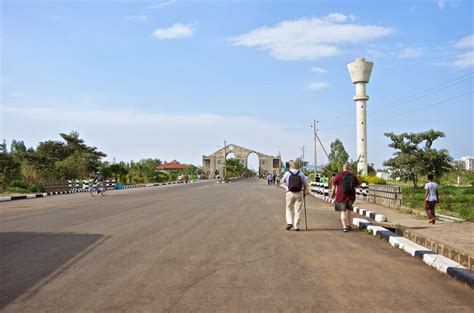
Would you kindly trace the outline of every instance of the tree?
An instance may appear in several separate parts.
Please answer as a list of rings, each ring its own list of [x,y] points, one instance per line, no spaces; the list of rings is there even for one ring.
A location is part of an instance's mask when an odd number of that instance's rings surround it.
[[[2,144],[0,144],[0,153],[4,153],[4,154],[8,153],[6,141],[4,138]]]
[[[323,172],[326,175],[331,176],[341,171],[343,165],[349,161],[349,155],[345,149],[343,144],[340,139],[336,139],[335,141],[331,143],[330,148],[331,150],[329,156],[329,163],[324,167]]]
[[[449,171],[452,167],[450,163],[452,159],[446,149],[439,150],[432,148],[433,142],[439,138],[445,137],[444,133],[440,131],[429,130],[429,131],[418,133],[403,133],[399,135],[390,132],[384,134],[392,141],[388,146],[395,149],[394,158],[388,160],[384,162],[384,166],[388,167],[393,176],[399,177],[405,181],[411,181],[416,188],[420,176],[431,173],[438,179],[445,173]]]
[[[116,181],[125,182],[126,182],[126,176],[128,173],[129,172],[127,164],[126,164],[123,162],[118,162],[120,163],[115,163],[110,165],[110,169]]]
[[[336,139],[335,141],[331,143],[330,148],[329,161],[332,162],[336,162],[342,166],[343,164],[348,162],[349,158],[349,155],[345,149],[344,145],[340,139]]]
[[[82,179],[88,177],[89,173],[87,169],[89,160],[91,156],[89,153],[81,152],[76,151],[65,159],[60,161],[55,162],[55,178],[59,180],[76,179]]]
[[[75,169],[71,169],[71,174],[83,176],[88,176],[99,168],[101,158],[106,157],[105,153],[98,151],[96,147],[91,147],[86,145],[83,140],[79,138],[79,134],[73,131],[69,135],[62,133],[60,135],[64,141],[57,141],[49,140],[44,142],[40,142],[35,150],[31,149],[26,150],[25,154],[29,164],[31,164],[43,179],[47,180],[63,178],[66,171],[65,165],[73,165],[72,161],[76,159],[79,163]],[[61,173],[56,172],[60,169]],[[22,146],[17,144],[16,146]]]
[[[245,167],[238,159],[234,158],[230,158],[226,160],[226,176],[229,177],[239,177],[244,173],[246,169]]]

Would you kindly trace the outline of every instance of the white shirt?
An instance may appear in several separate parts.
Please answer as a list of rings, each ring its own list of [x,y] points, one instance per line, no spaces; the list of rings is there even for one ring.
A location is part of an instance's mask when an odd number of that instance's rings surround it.
[[[436,194],[437,188],[438,190],[438,185],[434,182],[427,182],[429,183],[425,184],[425,190],[428,190],[428,195],[426,199],[424,200],[429,201],[436,201],[438,200]]]
[[[288,183],[289,179],[288,179],[290,175],[289,171],[286,171],[283,177],[283,182],[285,185],[286,190],[288,191]],[[303,185],[306,185],[307,183],[307,179],[305,175],[301,172],[299,172],[298,176],[300,176],[302,180]],[[295,174],[299,171],[296,169],[290,169],[290,171],[294,174]]]

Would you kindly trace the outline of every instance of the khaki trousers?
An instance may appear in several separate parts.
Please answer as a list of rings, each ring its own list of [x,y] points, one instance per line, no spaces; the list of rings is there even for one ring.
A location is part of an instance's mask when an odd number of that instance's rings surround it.
[[[286,194],[286,220],[288,225],[292,224],[295,229],[299,229],[301,212],[303,201],[303,192],[292,192],[288,191]],[[294,213],[294,217],[293,219],[293,215]]]

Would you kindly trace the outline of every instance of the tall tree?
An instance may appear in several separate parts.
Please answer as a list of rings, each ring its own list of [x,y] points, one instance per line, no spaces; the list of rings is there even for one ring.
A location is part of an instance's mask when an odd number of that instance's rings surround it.
[[[349,158],[349,155],[345,149],[344,145],[340,139],[336,139],[335,141],[331,143],[330,148],[329,161],[332,162],[337,162],[337,163],[342,165],[347,162],[348,162]]]
[[[340,139],[336,139],[330,146],[329,163],[324,167],[323,171],[325,175],[331,176],[341,171],[343,165],[349,161],[349,155],[345,149],[344,145]]]
[[[0,153],[8,153],[6,140],[4,138],[2,144],[0,144]]]
[[[439,138],[445,137],[444,133],[440,131],[431,130],[419,133],[404,133],[397,135],[391,132],[384,134],[392,141],[388,146],[395,149],[394,157],[384,162],[384,166],[388,167],[392,173],[392,176],[400,177],[403,181],[411,181],[415,187],[417,187],[420,176],[431,173],[438,179],[445,173],[452,168],[450,164],[451,158],[448,151],[444,149],[439,150],[432,148],[433,142]]]

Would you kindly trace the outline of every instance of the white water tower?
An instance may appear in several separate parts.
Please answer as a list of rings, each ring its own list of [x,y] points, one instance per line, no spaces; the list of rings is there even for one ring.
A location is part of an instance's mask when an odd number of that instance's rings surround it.
[[[366,84],[369,82],[373,66],[373,62],[368,62],[363,58],[359,58],[347,65],[351,78],[352,82],[356,87],[356,92],[353,98],[356,104],[357,122],[357,155],[358,161],[357,170],[364,175],[368,175],[367,148],[367,131],[366,104],[369,99],[366,93]]]

